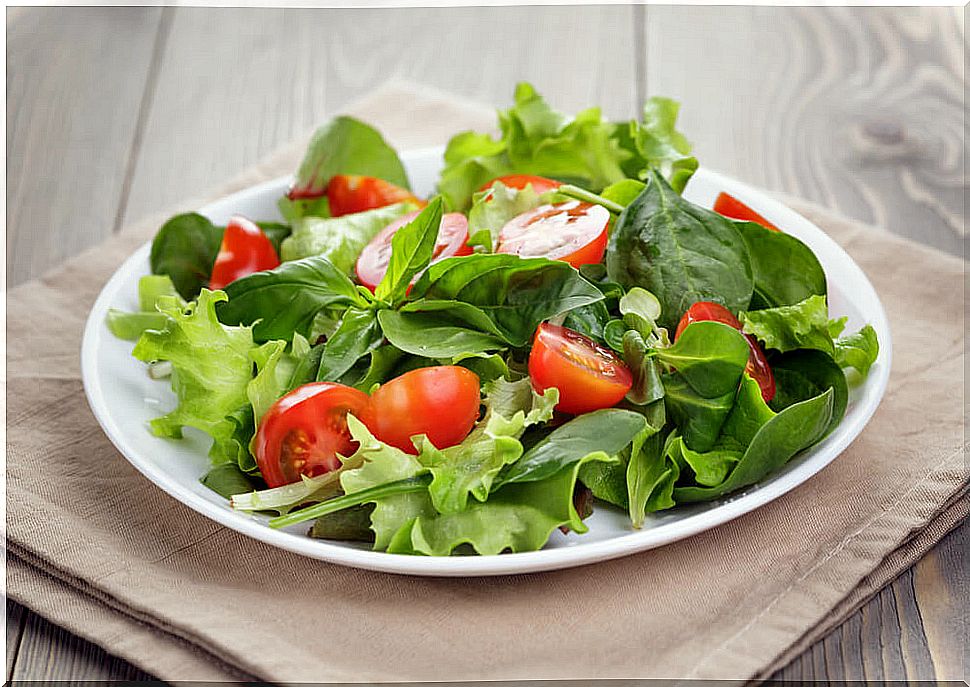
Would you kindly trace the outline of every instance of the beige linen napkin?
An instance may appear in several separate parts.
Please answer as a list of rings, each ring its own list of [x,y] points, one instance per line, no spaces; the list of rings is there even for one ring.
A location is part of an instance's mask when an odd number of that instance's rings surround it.
[[[856,259],[874,283],[887,309],[894,336],[894,368],[883,404],[859,439],[829,467],[790,494],[730,523],[667,547],[595,565],[541,574],[477,579],[410,578],[340,567],[281,551],[217,525],[165,495],[135,471],[105,438],[87,406],[79,376],[78,352],[84,319],[109,274],[158,227],[159,217],[140,224],[35,281],[8,293],[7,590],[12,598],[166,680],[260,679],[311,682],[615,677],[748,679],[765,675],[846,617],[875,590],[917,559],[968,512],[968,472],[963,451],[964,337],[963,262],[794,200],[790,204],[821,226]],[[492,127],[492,112],[425,89],[387,85],[348,111],[376,123],[400,148],[439,144],[458,129]],[[220,194],[294,169],[302,150],[302,140],[219,190]]]

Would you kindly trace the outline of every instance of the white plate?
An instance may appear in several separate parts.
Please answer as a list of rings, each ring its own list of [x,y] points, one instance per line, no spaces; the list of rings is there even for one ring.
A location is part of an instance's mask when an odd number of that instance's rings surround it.
[[[82,345],[82,375],[89,403],[110,440],[139,471],[171,496],[213,520],[259,540],[296,553],[344,565],[404,574],[451,576],[490,575],[532,572],[592,563],[660,546],[717,526],[785,494],[822,469],[855,439],[878,406],[887,384],[891,358],[891,339],[885,312],[869,280],[848,255],[820,229],[790,209],[739,182],[702,168],[694,175],[684,196],[709,208],[719,191],[727,191],[811,247],[828,274],[830,307],[834,316],[848,315],[848,332],[869,323],[876,329],[881,352],[864,385],[851,391],[847,414],[834,433],[758,485],[713,502],[677,508],[650,516],[642,530],[633,530],[625,513],[609,507],[599,507],[589,519],[590,532],[583,535],[554,533],[546,547],[538,552],[442,558],[400,555],[371,551],[364,545],[322,541],[306,537],[307,524],[276,531],[266,526],[266,518],[233,511],[227,501],[198,482],[207,469],[208,438],[195,430],[187,430],[182,441],[157,438],[148,431],[148,421],[174,407],[176,401],[166,381],[151,381],[143,364],[130,357],[132,343],[114,338],[104,324],[108,307],[137,310],[137,279],[149,272],[149,244],[142,247],[127,260],[104,287],[88,319]],[[223,225],[234,212],[259,220],[279,219],[276,201],[289,185],[289,178],[281,178],[244,190],[201,209],[213,222]],[[440,148],[404,154],[404,163],[418,195],[431,195],[442,163]]]

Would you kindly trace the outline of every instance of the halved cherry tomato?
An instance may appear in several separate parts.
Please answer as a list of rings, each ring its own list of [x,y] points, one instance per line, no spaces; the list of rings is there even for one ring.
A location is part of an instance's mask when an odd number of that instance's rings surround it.
[[[555,180],[540,176],[521,174],[514,174],[495,178],[483,185],[478,191],[484,191],[492,187],[496,182],[500,182],[507,187],[517,189],[524,189],[527,185],[531,185],[534,193],[541,194],[559,187],[562,183]]]
[[[356,451],[358,444],[352,440],[347,424],[346,416],[349,412],[362,420],[368,413],[372,401],[368,395],[354,388],[331,382],[315,382],[298,387],[275,402],[261,419],[255,436],[254,450],[258,468],[270,488],[298,481],[301,475],[316,476],[339,468],[341,463],[336,454],[346,457]]]
[[[410,371],[380,386],[372,395],[369,414],[363,420],[375,437],[408,453],[416,454],[411,437],[424,434],[436,448],[443,449],[460,443],[469,433],[479,417],[480,399],[480,384],[478,376],[466,368],[455,366],[434,366]]]
[[[540,392],[555,386],[559,391],[561,397],[555,409],[573,415],[613,406],[623,399],[632,386],[633,380],[631,372],[624,362],[612,351],[581,334],[565,327],[543,322],[537,329],[529,359],[528,368],[533,388]]]
[[[516,254],[522,257],[541,257],[562,260],[577,268],[585,264],[601,262],[607,244],[610,213],[601,206],[573,200],[563,203],[544,205],[513,218],[500,231],[496,252]]]
[[[758,384],[765,402],[771,401],[775,394],[776,388],[772,371],[767,361],[765,354],[757,342],[756,338],[749,334],[743,334],[749,343],[750,355],[745,370]],[[726,308],[718,303],[702,301],[693,304],[685,313],[678,324],[675,334],[675,340],[690,323],[698,321],[715,321],[723,323],[742,331],[742,325],[736,317]]]
[[[258,271],[272,269],[280,265],[280,260],[270,240],[255,223],[239,215],[230,218],[223,235],[220,249],[213,266],[209,284],[211,290],[221,289],[233,281]]]
[[[390,224],[374,237],[359,256],[355,267],[359,282],[373,291],[386,274],[392,251],[391,242],[395,233],[416,218],[421,211],[415,211],[399,218]],[[432,262],[448,257],[470,255],[473,249],[467,245],[468,235],[468,220],[462,213],[448,213],[443,215],[439,228],[437,241],[432,258]]]
[[[774,231],[780,231],[780,229],[743,203],[725,192],[721,192],[717,197],[713,208],[716,213],[735,219],[754,222]]]
[[[408,191],[380,178],[352,175],[337,175],[332,177],[326,189],[331,217],[335,217],[365,211],[405,201],[409,201],[423,208],[427,204]]]

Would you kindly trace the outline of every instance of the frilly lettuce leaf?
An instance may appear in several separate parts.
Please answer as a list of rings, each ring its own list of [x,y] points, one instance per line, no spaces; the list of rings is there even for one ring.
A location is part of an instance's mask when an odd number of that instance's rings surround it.
[[[540,195],[533,190],[531,184],[522,189],[515,189],[498,182],[488,190],[474,194],[468,216],[468,230],[471,244],[483,246],[487,252],[492,252],[500,231],[509,220],[542,204],[544,194]]]
[[[835,343],[835,361],[843,368],[853,367],[862,377],[866,376],[871,366],[879,355],[879,345],[875,330],[868,324],[855,333],[838,339]]]
[[[624,173],[631,178],[644,179],[651,168],[659,169],[668,180],[672,188],[680,194],[698,166],[697,160],[689,155],[692,146],[683,134],[676,130],[676,122],[679,112],[679,102],[668,98],[654,96],[648,99],[644,105],[641,121],[631,120],[628,130],[619,134],[624,148],[632,154],[623,163]]]
[[[820,350],[832,355],[834,348],[830,327],[826,297],[821,295],[813,295],[792,305],[742,312],[740,316],[744,332],[753,335],[761,341],[765,347],[783,352],[804,348],[810,348]]]
[[[172,412],[151,421],[152,432],[160,437],[181,438],[183,426],[194,427],[210,435],[215,440],[210,455],[215,462],[225,462],[233,455],[239,455],[239,427],[246,419],[233,415],[249,408],[247,387],[252,377],[252,352],[256,349],[250,327],[226,327],[217,320],[214,306],[227,298],[224,292],[203,289],[197,301],[182,307],[175,298],[159,298],[158,309],[170,319],[163,330],[149,330],[142,335],[133,350],[134,357],[145,362],[164,360],[172,363],[172,387],[178,399],[178,405]]]

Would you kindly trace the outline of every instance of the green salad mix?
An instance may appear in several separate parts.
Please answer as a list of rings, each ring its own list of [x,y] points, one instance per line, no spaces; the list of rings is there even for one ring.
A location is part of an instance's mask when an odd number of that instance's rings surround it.
[[[826,274],[810,248],[725,193],[710,210],[681,196],[698,164],[677,125],[678,103],[651,97],[635,121],[611,122],[595,107],[570,116],[551,108],[530,84],[518,85],[512,107],[498,112],[498,137],[471,131],[455,134],[446,147],[435,197],[416,197],[396,151],[367,123],[341,116],[318,129],[279,209],[284,223],[234,217],[223,227],[194,212],[173,217],[159,229],[150,249],[151,273],[139,282],[139,312],[109,311],[107,325],[116,336],[134,341],[133,356],[170,383],[178,404],[149,427],[159,437],[178,440],[187,426],[211,436],[211,468],[201,481],[241,511],[269,514],[271,528],[304,523],[311,537],[371,542],[375,550],[420,555],[494,554],[542,549],[555,530],[582,534],[593,508],[622,509],[638,529],[657,511],[714,499],[753,486],[834,430],[846,411],[849,387],[865,377],[879,354],[877,337],[870,325],[849,334],[828,312]]]

